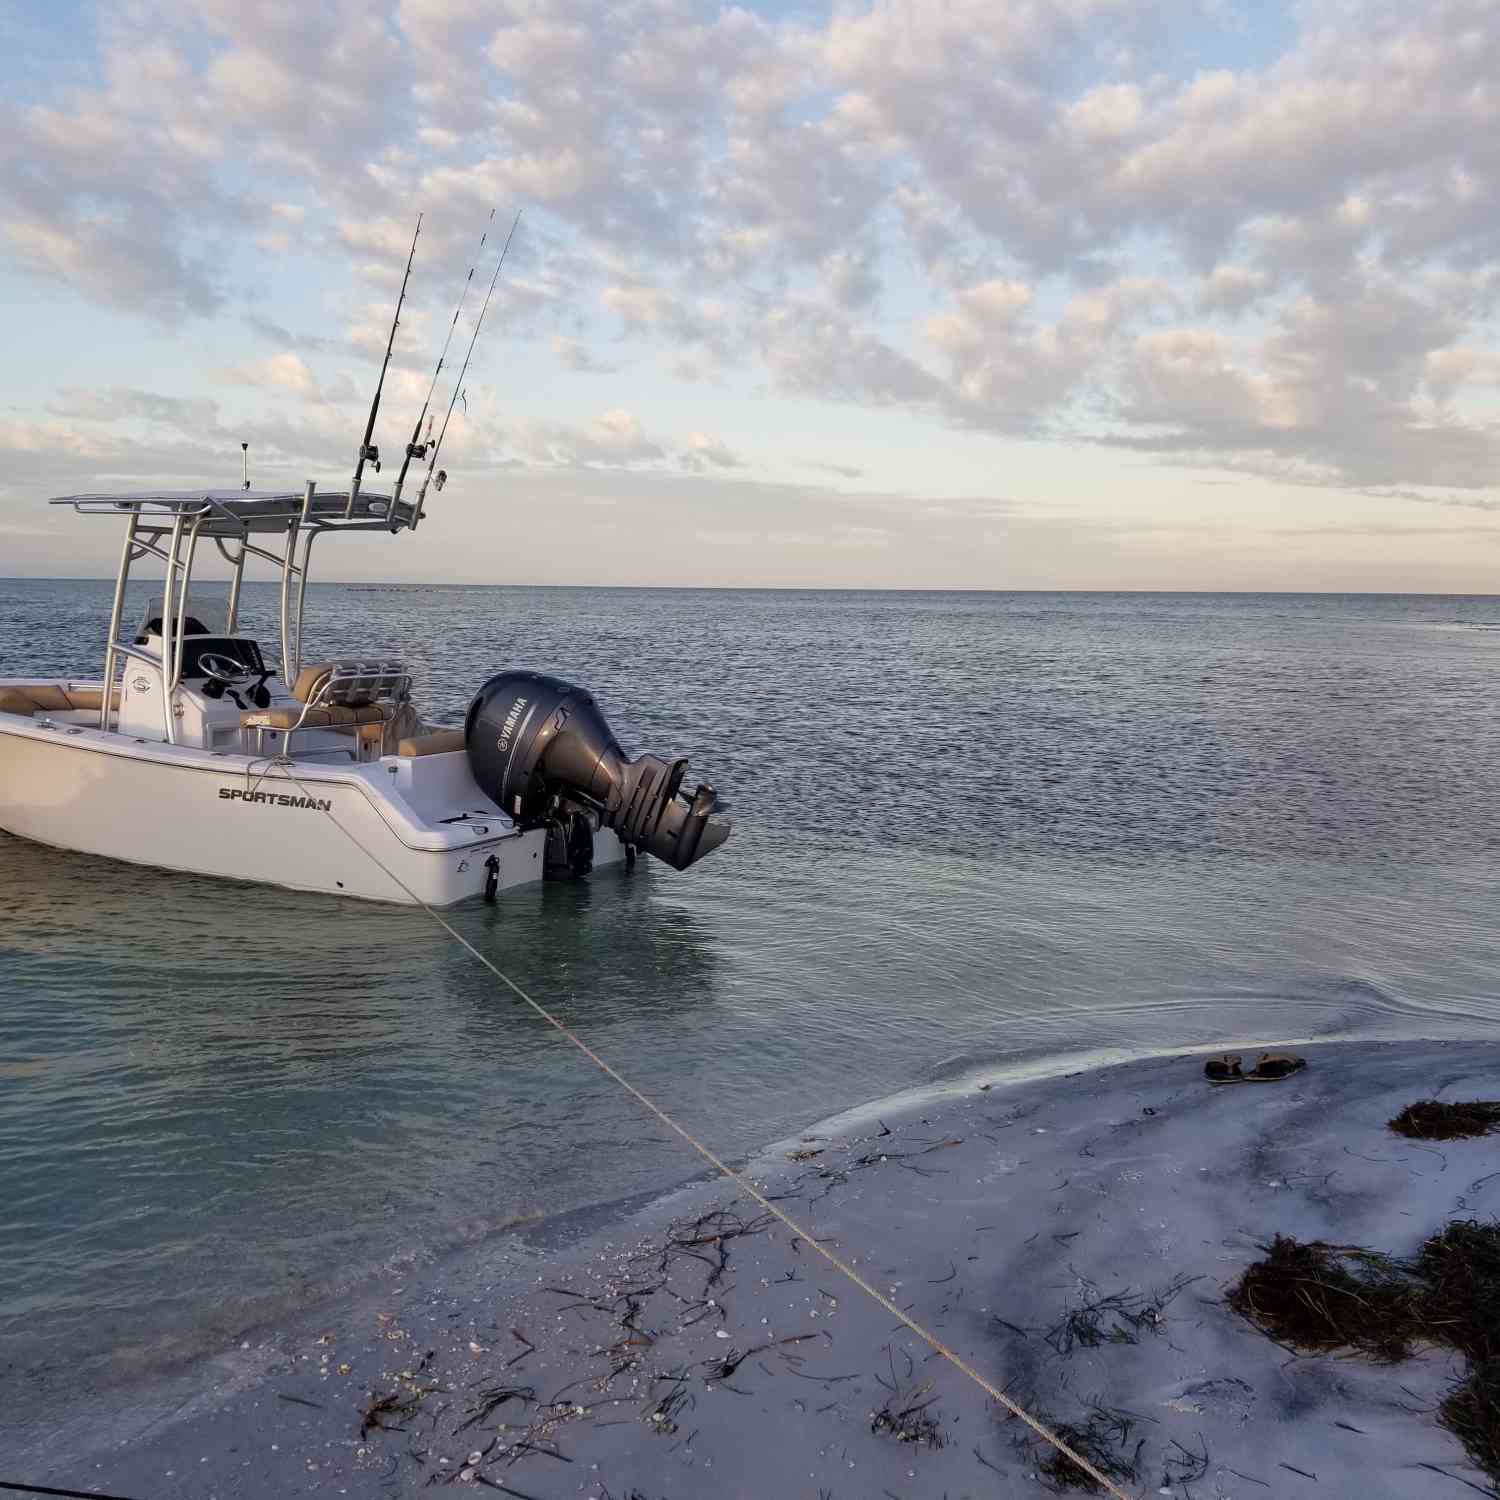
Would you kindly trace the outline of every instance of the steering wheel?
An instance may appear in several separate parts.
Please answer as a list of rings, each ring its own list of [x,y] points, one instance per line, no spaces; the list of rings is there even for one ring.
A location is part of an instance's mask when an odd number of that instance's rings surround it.
[[[247,683],[258,674],[239,660],[222,653],[209,652],[200,654],[197,660],[198,669],[211,679],[228,687],[238,687]]]

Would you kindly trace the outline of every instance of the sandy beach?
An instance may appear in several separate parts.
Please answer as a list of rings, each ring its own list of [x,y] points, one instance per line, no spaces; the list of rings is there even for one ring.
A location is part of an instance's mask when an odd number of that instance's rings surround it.
[[[1485,1217],[1500,1196],[1494,1141],[1410,1142],[1385,1125],[1409,1101],[1500,1097],[1500,1046],[1443,1042],[1306,1046],[1307,1070],[1275,1084],[1207,1085],[1201,1055],[1166,1056],[1014,1084],[973,1077],[841,1117],[769,1149],[744,1170],[780,1206],[1038,1418],[1089,1433],[1118,1459],[1124,1492],[1190,1497],[1463,1495],[1489,1486],[1434,1411],[1462,1368],[1451,1352],[1423,1351],[1396,1365],[1284,1349],[1226,1307],[1225,1292],[1277,1232],[1404,1255],[1451,1218]],[[69,1402],[64,1378],[53,1389],[60,1416],[11,1430],[7,1477],[131,1497],[404,1494],[445,1482],[537,1500],[712,1497],[992,1497],[1057,1488],[1048,1448],[792,1234],[723,1181],[698,1181],[661,1199],[546,1223],[323,1310],[304,1326],[253,1333],[215,1359],[151,1387]]]

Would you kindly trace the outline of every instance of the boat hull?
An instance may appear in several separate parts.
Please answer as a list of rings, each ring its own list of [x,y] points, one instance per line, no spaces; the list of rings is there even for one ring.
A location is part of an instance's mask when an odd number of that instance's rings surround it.
[[[383,902],[448,906],[484,893],[489,859],[496,859],[499,889],[535,882],[543,877],[545,831],[519,831],[505,818],[481,813],[453,822],[425,819],[397,789],[403,766],[389,762],[335,767],[301,762],[288,766],[260,759],[132,739],[115,733],[0,714],[0,829],[35,842],[136,865]],[[607,829],[596,834],[595,862],[602,865],[624,858],[623,846]],[[449,782],[465,773],[450,765]]]

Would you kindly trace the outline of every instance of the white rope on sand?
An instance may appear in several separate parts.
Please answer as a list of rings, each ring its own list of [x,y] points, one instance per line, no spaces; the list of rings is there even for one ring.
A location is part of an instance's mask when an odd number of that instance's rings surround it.
[[[615,1069],[557,1017],[518,986],[436,910],[418,896],[326,808],[330,821],[377,867],[456,942],[531,1009],[740,1190],[809,1245],[833,1267],[1073,1464],[1116,1500],[1133,1500],[1087,1459],[865,1279],[854,1267],[820,1243],[814,1236]],[[307,797],[312,795],[284,762],[280,767]]]

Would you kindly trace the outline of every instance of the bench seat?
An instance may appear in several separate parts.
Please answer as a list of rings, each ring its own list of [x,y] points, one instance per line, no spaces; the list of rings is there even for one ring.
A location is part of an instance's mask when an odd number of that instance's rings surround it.
[[[103,688],[84,688],[66,687],[53,683],[0,686],[0,711],[28,716],[73,710],[99,710],[103,702]],[[118,709],[120,702],[120,689],[114,688],[111,694],[111,708]]]
[[[404,758],[458,752],[465,748],[465,738],[462,729],[439,729],[425,734],[399,739],[395,754]]]

